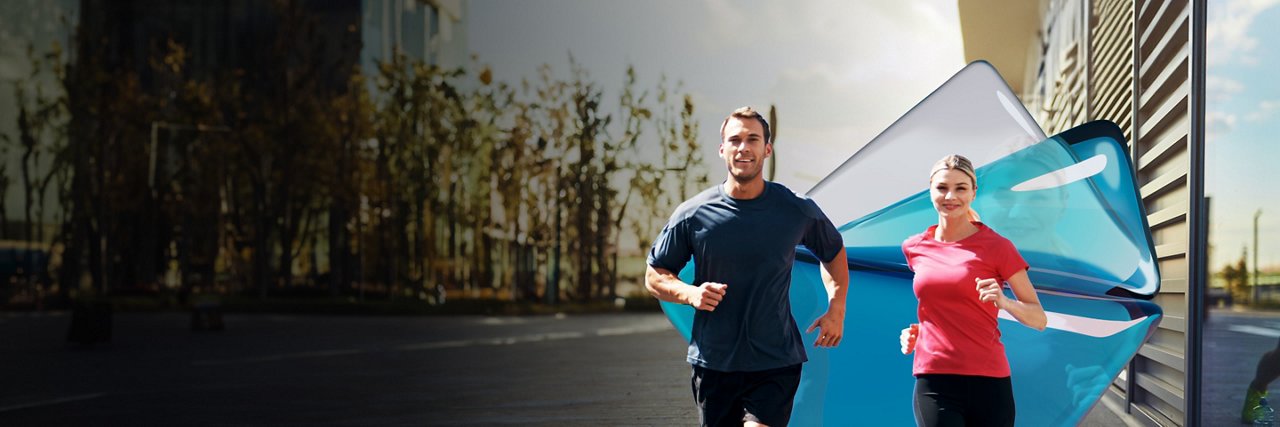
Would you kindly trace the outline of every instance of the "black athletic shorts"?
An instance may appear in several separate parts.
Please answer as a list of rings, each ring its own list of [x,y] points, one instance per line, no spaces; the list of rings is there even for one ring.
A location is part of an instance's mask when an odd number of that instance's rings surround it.
[[[701,426],[741,426],[745,420],[772,426],[785,426],[789,423],[794,397],[798,389],[802,365],[797,365],[763,371],[745,372],[721,372],[694,366],[691,382],[695,400],[700,411]]]
[[[917,376],[913,401],[916,422],[918,426],[1014,426],[1015,410],[1011,379],[1007,377],[999,378],[964,375],[928,374]]]

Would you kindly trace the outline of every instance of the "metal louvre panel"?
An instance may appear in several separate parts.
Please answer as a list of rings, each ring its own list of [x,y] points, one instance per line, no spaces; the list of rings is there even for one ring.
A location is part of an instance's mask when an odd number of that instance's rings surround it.
[[[1188,312],[1187,287],[1189,282],[1188,255],[1190,232],[1187,220],[1187,202],[1192,196],[1187,188],[1191,161],[1186,144],[1190,130],[1189,114],[1190,98],[1189,64],[1190,40],[1190,9],[1188,1],[1139,1],[1134,4],[1129,16],[1137,20],[1130,30],[1137,36],[1128,40],[1135,51],[1130,70],[1137,73],[1136,85],[1130,77],[1133,96],[1127,97],[1135,116],[1129,129],[1139,184],[1147,211],[1159,221],[1150,221],[1152,236],[1157,249],[1162,279],[1161,293],[1155,298],[1165,311],[1166,319],[1131,364],[1128,377],[1134,379],[1128,397],[1132,409],[1161,424],[1183,425],[1186,419],[1186,326]]]
[[[1087,57],[1088,47],[1084,45],[1090,38],[1083,8],[1084,2],[1080,0],[1069,0],[1054,3],[1044,21],[1042,28],[1048,47],[1042,59],[1045,69],[1042,82],[1037,85],[1044,88],[1044,96],[1037,108],[1039,121],[1048,135],[1058,134],[1088,121],[1087,99],[1089,95],[1087,84]]]
[[[1186,418],[1186,339],[1189,230],[1187,220],[1189,193],[1187,186],[1190,160],[1187,151],[1190,99],[1188,74],[1190,9],[1186,1],[1090,0],[1088,11],[1088,39],[1086,79],[1088,119],[1106,119],[1117,123],[1129,139],[1141,189],[1162,273],[1161,294],[1155,299],[1166,311],[1166,320],[1134,359],[1128,370],[1115,381],[1113,390],[1124,397],[1131,413],[1151,422],[1167,425],[1183,425]],[[1068,121],[1066,117],[1045,117],[1046,128]]]
[[[1123,408],[1125,420],[1151,425],[1175,425],[1194,424],[1195,409],[1187,406],[1195,401],[1195,367],[1188,367],[1187,358],[1196,359],[1198,346],[1188,346],[1188,335],[1196,336],[1198,318],[1189,309],[1189,299],[1199,288],[1203,268],[1198,244],[1202,221],[1199,193],[1203,186],[1201,144],[1192,134],[1202,123],[1194,122],[1197,72],[1193,70],[1202,46],[1193,52],[1193,35],[1204,31],[1194,16],[1191,0],[1039,0],[1039,33],[1030,37],[1027,73],[1015,80],[1023,102],[1049,136],[1089,121],[1103,119],[1116,123],[1126,135],[1161,274],[1161,291],[1154,299],[1166,312],[1161,324],[1103,398]],[[971,33],[975,42],[989,41],[983,21],[973,20]],[[979,55],[998,51],[978,42],[971,48],[966,40],[966,55]],[[969,2],[971,4],[1011,7],[1022,2]],[[1196,17],[1202,17],[1202,3],[1196,3]]]
[[[1117,123],[1123,131],[1127,140],[1132,139],[1132,77],[1133,65],[1132,32],[1133,2],[1124,0],[1095,0],[1092,5],[1090,31],[1090,67],[1089,86],[1091,119],[1104,119]]]

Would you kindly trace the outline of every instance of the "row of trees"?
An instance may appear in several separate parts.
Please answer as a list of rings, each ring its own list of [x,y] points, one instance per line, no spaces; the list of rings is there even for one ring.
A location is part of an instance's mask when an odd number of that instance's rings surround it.
[[[354,60],[328,61],[314,20],[299,2],[280,1],[272,8],[277,21],[268,50],[252,66],[218,70],[203,69],[187,46],[169,39],[140,65],[112,55],[113,40],[77,33],[73,59],[57,46],[41,55],[32,50],[33,81],[50,72],[59,84],[55,91],[25,82],[13,82],[19,114],[16,134],[5,136],[3,150],[23,156],[16,181],[24,195],[22,235],[2,238],[46,243],[53,255],[46,281],[36,275],[6,296],[24,292],[64,296],[72,288],[90,288],[102,293],[177,285],[180,291],[250,292],[261,296],[316,290],[333,295],[372,292],[392,298],[425,297],[445,288],[536,299],[552,294],[578,300],[617,296],[622,237],[631,232],[642,251],[676,203],[707,184],[706,173],[699,168],[693,101],[664,79],[652,88],[641,88],[634,70],[628,69],[620,93],[611,97],[570,57],[567,78],[544,65],[537,78],[514,83],[495,81],[487,68],[445,69],[398,54],[378,64],[377,73],[364,73]],[[44,234],[40,218],[54,218],[52,232]]]

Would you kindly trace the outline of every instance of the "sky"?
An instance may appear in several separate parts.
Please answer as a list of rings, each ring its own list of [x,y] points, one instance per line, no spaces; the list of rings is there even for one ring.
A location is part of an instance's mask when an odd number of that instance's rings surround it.
[[[605,89],[605,106],[616,106],[627,66],[635,66],[641,88],[654,88],[663,75],[694,98],[702,156],[714,182],[724,178],[724,167],[716,155],[719,122],[733,109],[750,104],[766,114],[770,105],[777,106],[779,120],[775,125],[778,166],[775,180],[803,193],[964,65],[959,23],[955,0],[902,1],[888,0],[850,2],[831,0],[788,2],[712,0],[599,1],[563,0],[474,0],[467,2],[467,42],[480,63],[490,66],[496,79],[514,84],[525,78],[534,80],[541,65],[548,64],[561,76],[567,76],[570,55]],[[30,39],[44,41],[61,30],[52,16],[74,8],[74,0],[62,0],[63,7],[32,0],[22,0],[0,10],[6,24],[0,30],[0,78],[8,82],[29,72],[20,44]],[[13,122],[12,105],[0,106],[0,123]],[[20,205],[20,191],[9,191],[10,206]],[[15,171],[17,156],[5,156]],[[0,94],[13,97],[6,84]],[[31,22],[54,27],[37,29]]]
[[[734,108],[748,104],[766,112],[771,104],[778,108],[777,181],[803,193],[964,65],[960,28],[955,0],[881,0],[852,2],[832,0],[788,2],[712,0],[596,1],[562,0],[474,0],[468,3],[468,45],[480,63],[490,66],[498,80],[513,82],[534,78],[540,65],[548,64],[561,76],[567,75],[570,54],[606,90],[605,105],[616,105],[626,66],[635,66],[642,88],[654,88],[662,75],[679,83],[695,100],[702,156],[714,182],[723,179],[723,165],[716,156],[719,122]],[[1280,83],[1269,77],[1280,65],[1280,0],[1209,1],[1206,152],[1206,195],[1212,198],[1210,267],[1214,270],[1239,257],[1242,247],[1252,251],[1253,215],[1260,209],[1260,264],[1280,268],[1280,201],[1270,183],[1277,181],[1280,146],[1272,139],[1280,133]],[[18,49],[0,49],[0,77],[11,79],[23,73]],[[34,36],[44,30],[9,24],[0,29],[0,46],[16,47],[16,40]],[[56,8],[31,8],[14,3],[29,13],[54,13]],[[12,111],[0,108],[0,119],[12,122]],[[27,15],[7,12],[2,15],[19,20]]]
[[[919,1],[884,0],[852,2],[831,0],[792,2],[709,0],[601,1],[537,0],[510,2],[479,0],[469,3],[469,44],[480,63],[489,65],[499,81],[535,80],[539,65],[548,64],[560,75],[567,75],[570,53],[605,89],[605,105],[615,105],[627,65],[635,66],[641,87],[655,87],[661,75],[680,83],[693,98],[700,127],[698,139],[713,182],[724,179],[724,167],[716,155],[720,121],[735,108],[748,104],[767,114],[770,105],[777,107],[777,181],[801,193],[809,189],[862,146],[965,65],[955,0]]]
[[[1210,242],[1213,247],[1209,264],[1211,271],[1217,271],[1229,262],[1239,259],[1242,249],[1249,248],[1248,263],[1253,264],[1253,218],[1258,209],[1262,212],[1258,219],[1259,239],[1258,260],[1262,268],[1280,268],[1280,191],[1274,187],[1280,180],[1280,146],[1276,139],[1280,132],[1280,84],[1274,76],[1280,64],[1280,0],[1234,0],[1208,2],[1206,85],[1206,196],[1211,197]]]
[[[539,66],[546,63],[566,74],[570,54],[606,87],[606,102],[614,102],[627,65],[634,65],[644,86],[652,87],[661,75],[680,82],[694,98],[701,125],[699,139],[713,181],[723,179],[723,167],[715,156],[719,122],[733,108],[750,104],[765,112],[770,104],[778,107],[778,171],[775,180],[803,193],[965,64],[955,1],[782,2],[711,0],[638,2],[542,0],[507,2],[478,0],[471,3],[469,44],[481,63],[490,65],[498,79],[513,82],[534,77]],[[1280,201],[1270,183],[1280,181],[1280,145],[1273,140],[1280,132],[1280,83],[1268,76],[1280,67],[1280,0],[1209,1],[1207,66],[1206,195],[1212,198],[1210,237],[1214,249],[1208,264],[1215,271],[1238,256],[1246,244],[1252,254],[1253,214],[1261,208],[1259,260],[1263,267],[1280,265]]]

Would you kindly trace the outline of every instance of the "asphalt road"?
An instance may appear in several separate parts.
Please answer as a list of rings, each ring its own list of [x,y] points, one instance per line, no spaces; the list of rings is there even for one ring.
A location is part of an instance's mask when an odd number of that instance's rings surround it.
[[[1280,312],[1234,312],[1226,310],[1213,310],[1205,324],[1203,352],[1204,356],[1202,397],[1203,426],[1238,426],[1247,384],[1251,382],[1262,354],[1277,348],[1280,336]],[[1271,390],[1280,390],[1280,384],[1272,383]]]
[[[513,317],[379,317],[227,315],[225,332],[193,333],[188,328],[189,317],[179,314],[116,314],[112,343],[88,348],[65,343],[69,314],[0,316],[0,426],[102,425],[446,425],[538,424],[543,425],[685,425],[695,416],[687,388],[688,365],[683,362],[682,340],[661,315],[624,315]]]
[[[696,425],[682,339],[660,314],[511,317],[394,317],[227,315],[225,332],[191,333],[186,315],[174,314],[116,314],[112,343],[85,348],[65,342],[70,317],[65,314],[0,314],[0,426],[301,425]],[[1124,425],[1096,409],[1083,426]]]

